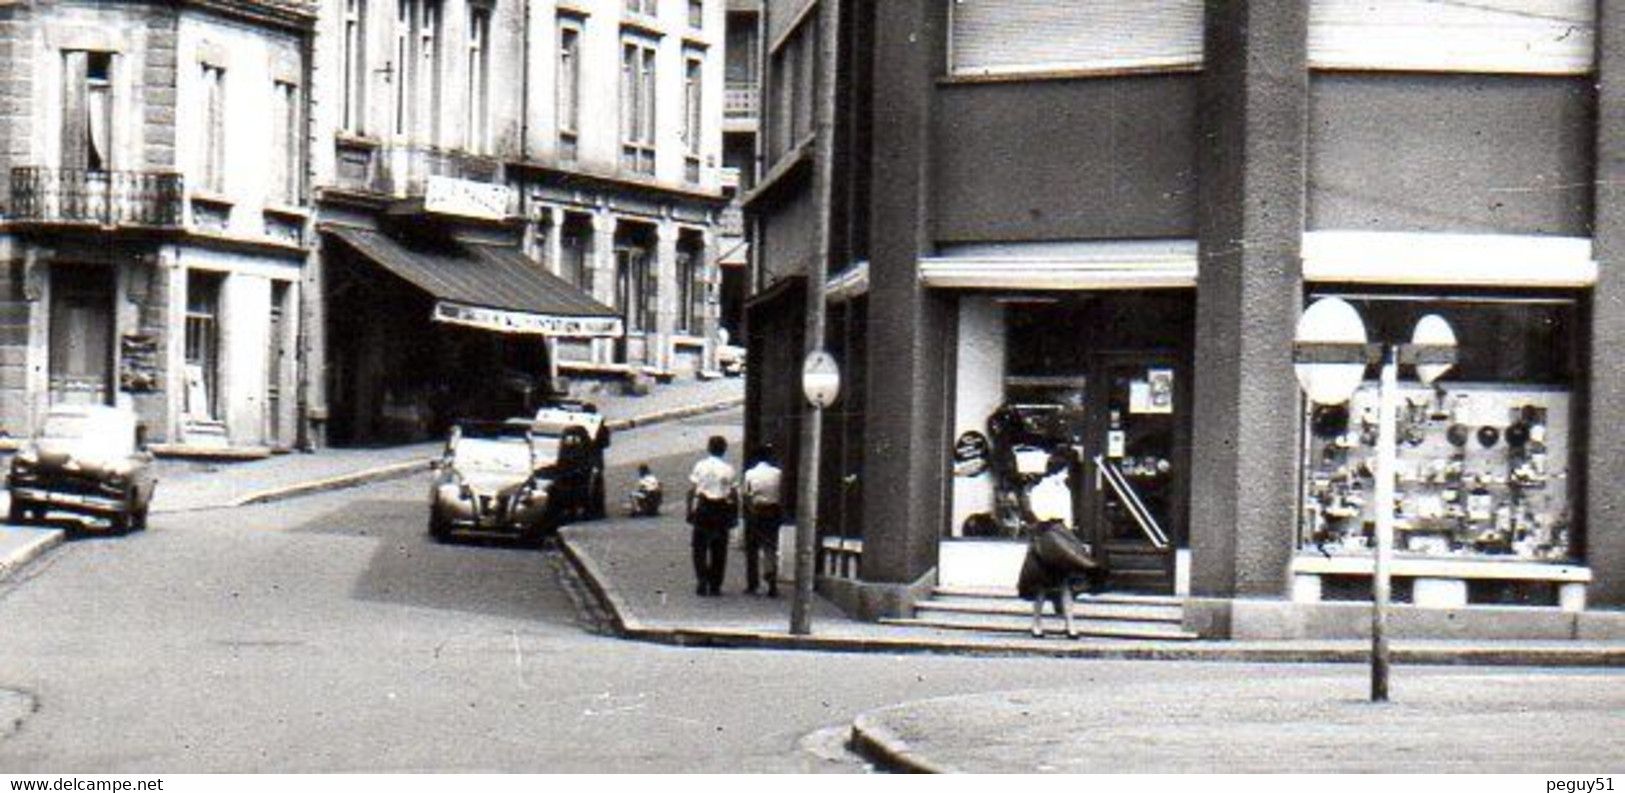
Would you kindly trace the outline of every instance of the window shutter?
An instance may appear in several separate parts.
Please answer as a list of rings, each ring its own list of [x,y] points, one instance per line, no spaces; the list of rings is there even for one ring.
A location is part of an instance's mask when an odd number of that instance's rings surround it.
[[[1539,74],[1583,74],[1595,70],[1596,3],[1592,0],[1475,0],[1469,3],[1434,0],[1386,0],[1378,5],[1366,0],[1314,0],[1310,6],[1309,65],[1319,68]]]
[[[84,169],[88,167],[89,113],[87,83],[87,53],[82,51],[64,52],[63,79],[63,97],[61,139],[61,167],[65,169]]]
[[[1047,0],[955,0],[951,6],[950,41],[950,72],[964,76],[1015,74],[1037,72],[1161,68],[1200,65],[1203,57],[1203,0],[1092,0],[1082,3]]]
[[[651,331],[656,330],[658,325],[657,317],[659,306],[659,289],[658,268],[650,261],[651,257],[646,254],[641,259],[642,263],[640,273],[643,279],[644,317],[644,329]]]

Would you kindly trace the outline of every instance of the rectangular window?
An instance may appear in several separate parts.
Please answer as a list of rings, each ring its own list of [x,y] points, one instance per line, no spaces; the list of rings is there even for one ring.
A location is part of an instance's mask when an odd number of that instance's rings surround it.
[[[415,3],[411,0],[397,0],[397,15],[395,24],[393,66],[390,78],[393,84],[393,132],[397,135],[405,135],[408,130],[408,121],[412,113],[411,75],[413,62],[412,51],[412,26],[415,16]]]
[[[342,78],[342,96],[341,100],[342,128],[353,133],[362,133],[361,114],[363,87],[366,72],[364,23],[365,13],[364,0],[344,0],[343,35],[341,44]]]
[[[560,20],[559,26],[558,83],[556,96],[559,155],[562,160],[575,161],[578,151],[581,74],[581,30],[577,21]]]
[[[685,145],[685,180],[691,183],[699,183],[703,133],[703,116],[702,112],[703,90],[703,62],[696,57],[690,57],[686,62],[685,70],[684,97],[685,110],[683,134]]]
[[[677,262],[678,309],[676,329],[679,333],[695,334],[699,327],[700,307],[704,297],[703,269],[700,255],[692,248],[679,250]]]
[[[697,30],[703,29],[704,25],[704,4],[703,0],[688,0],[688,24],[690,28]]]
[[[217,415],[220,360],[220,297],[222,276],[218,274],[191,270],[187,275],[187,298],[184,347],[186,372],[185,411],[187,415],[203,418],[212,418]]]
[[[1311,298],[1341,297],[1360,313],[1372,341],[1407,342],[1425,315],[1441,317],[1457,337],[1457,362],[1428,386],[1403,369],[1395,427],[1399,476],[1396,484],[1395,551],[1409,556],[1563,562],[1576,560],[1581,543],[1575,485],[1583,439],[1578,418],[1583,415],[1583,322],[1578,301],[1559,293],[1519,296],[1430,294],[1372,289],[1365,293],[1323,291]],[[1370,554],[1369,532],[1375,515],[1372,493],[1379,417],[1375,366],[1346,405],[1306,405],[1300,547],[1306,554]]]
[[[629,13],[639,14],[647,16],[656,16],[658,13],[658,0],[626,0],[625,5],[626,11]]]
[[[793,31],[770,57],[768,116],[766,120],[770,159],[776,160],[807,139],[813,128],[813,110],[817,87],[817,65],[818,37],[816,20],[810,20]]]
[[[471,12],[467,54],[467,147],[473,153],[484,153],[488,145],[489,127],[489,41],[491,9],[475,7]]]
[[[430,144],[436,145],[440,144],[440,110],[442,102],[441,84],[443,67],[441,58],[442,22],[442,0],[422,0],[420,24],[417,33],[417,53],[418,67],[415,75],[418,80],[421,106],[419,117],[427,127],[424,131]]]
[[[622,169],[638,174],[651,175],[655,172],[655,65],[656,49],[652,43],[629,40],[623,43],[621,93]]]
[[[1101,0],[1085,3],[1057,3],[1052,0],[958,0],[950,4],[949,72],[957,76],[1006,75],[1200,67],[1203,57],[1203,0]]]
[[[653,302],[655,293],[648,251],[637,247],[624,247],[616,250],[617,272],[617,308],[621,309],[628,333],[653,331]]]
[[[590,222],[581,222],[578,216],[565,215],[565,221],[559,229],[560,239],[560,252],[559,275],[567,281],[587,293],[591,294],[589,237],[590,233]]]
[[[218,66],[203,64],[201,70],[204,103],[201,127],[198,138],[201,143],[201,161],[199,170],[203,189],[217,194],[225,192],[225,70]]]
[[[302,148],[302,132],[300,124],[299,86],[285,81],[274,81],[273,88],[271,155],[274,161],[272,200],[290,206],[300,204]]]
[[[113,129],[112,75],[114,55],[107,52],[70,51],[64,53],[64,95],[61,134],[61,163],[63,168],[75,170],[103,171],[112,169],[111,144]]]
[[[1377,5],[1363,0],[1313,0],[1309,5],[1308,59],[1312,68],[1334,69],[1523,74],[1586,74],[1594,70],[1596,53],[1597,3],[1592,0],[1500,0],[1496,2],[1451,3],[1434,0],[1388,0]]]

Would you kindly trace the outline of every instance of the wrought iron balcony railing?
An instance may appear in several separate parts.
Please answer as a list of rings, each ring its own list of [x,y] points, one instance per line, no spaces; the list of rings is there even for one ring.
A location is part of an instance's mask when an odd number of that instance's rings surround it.
[[[183,223],[184,181],[179,173],[104,171],[30,166],[14,167],[10,175],[10,200],[6,217],[10,221],[46,223],[81,223],[108,226],[178,227]]]

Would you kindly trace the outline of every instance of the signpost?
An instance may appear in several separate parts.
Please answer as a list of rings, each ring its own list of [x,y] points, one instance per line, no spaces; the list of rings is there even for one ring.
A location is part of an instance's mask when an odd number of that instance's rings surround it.
[[[1419,319],[1410,344],[1368,345],[1364,323],[1355,308],[1340,298],[1324,298],[1311,305],[1300,318],[1294,343],[1294,364],[1299,383],[1312,403],[1339,404],[1349,401],[1362,382],[1369,363],[1381,364],[1378,419],[1379,427],[1373,501],[1374,533],[1371,701],[1384,702],[1389,699],[1390,657],[1386,627],[1391,585],[1397,435],[1398,369],[1401,363],[1415,366],[1419,380],[1429,385],[1454,365],[1456,338],[1447,321],[1434,314]]]
[[[802,472],[801,519],[797,522],[795,568],[795,588],[792,601],[790,633],[804,636],[811,631],[810,610],[814,589],[819,473],[816,464]],[[824,350],[816,349],[807,355],[803,365],[802,386],[804,395],[811,408],[810,422],[815,427],[821,426],[822,411],[834,404],[840,393],[840,374],[838,365],[832,356]],[[811,432],[804,442],[809,444],[810,459],[816,462],[820,457],[821,432]]]

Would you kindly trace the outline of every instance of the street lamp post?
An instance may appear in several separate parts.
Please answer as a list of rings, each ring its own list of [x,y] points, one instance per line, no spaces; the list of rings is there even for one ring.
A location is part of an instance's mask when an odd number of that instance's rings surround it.
[[[1389,701],[1390,650],[1387,634],[1387,619],[1391,590],[1397,436],[1398,370],[1401,364],[1414,366],[1419,379],[1429,385],[1455,364],[1456,340],[1448,323],[1437,315],[1425,315],[1417,324],[1410,344],[1367,344],[1364,322],[1354,308],[1340,298],[1325,298],[1310,306],[1300,319],[1294,345],[1294,362],[1299,381],[1311,403],[1341,404],[1351,400],[1371,363],[1380,363],[1377,458],[1374,468],[1373,604],[1371,630],[1371,702]]]

